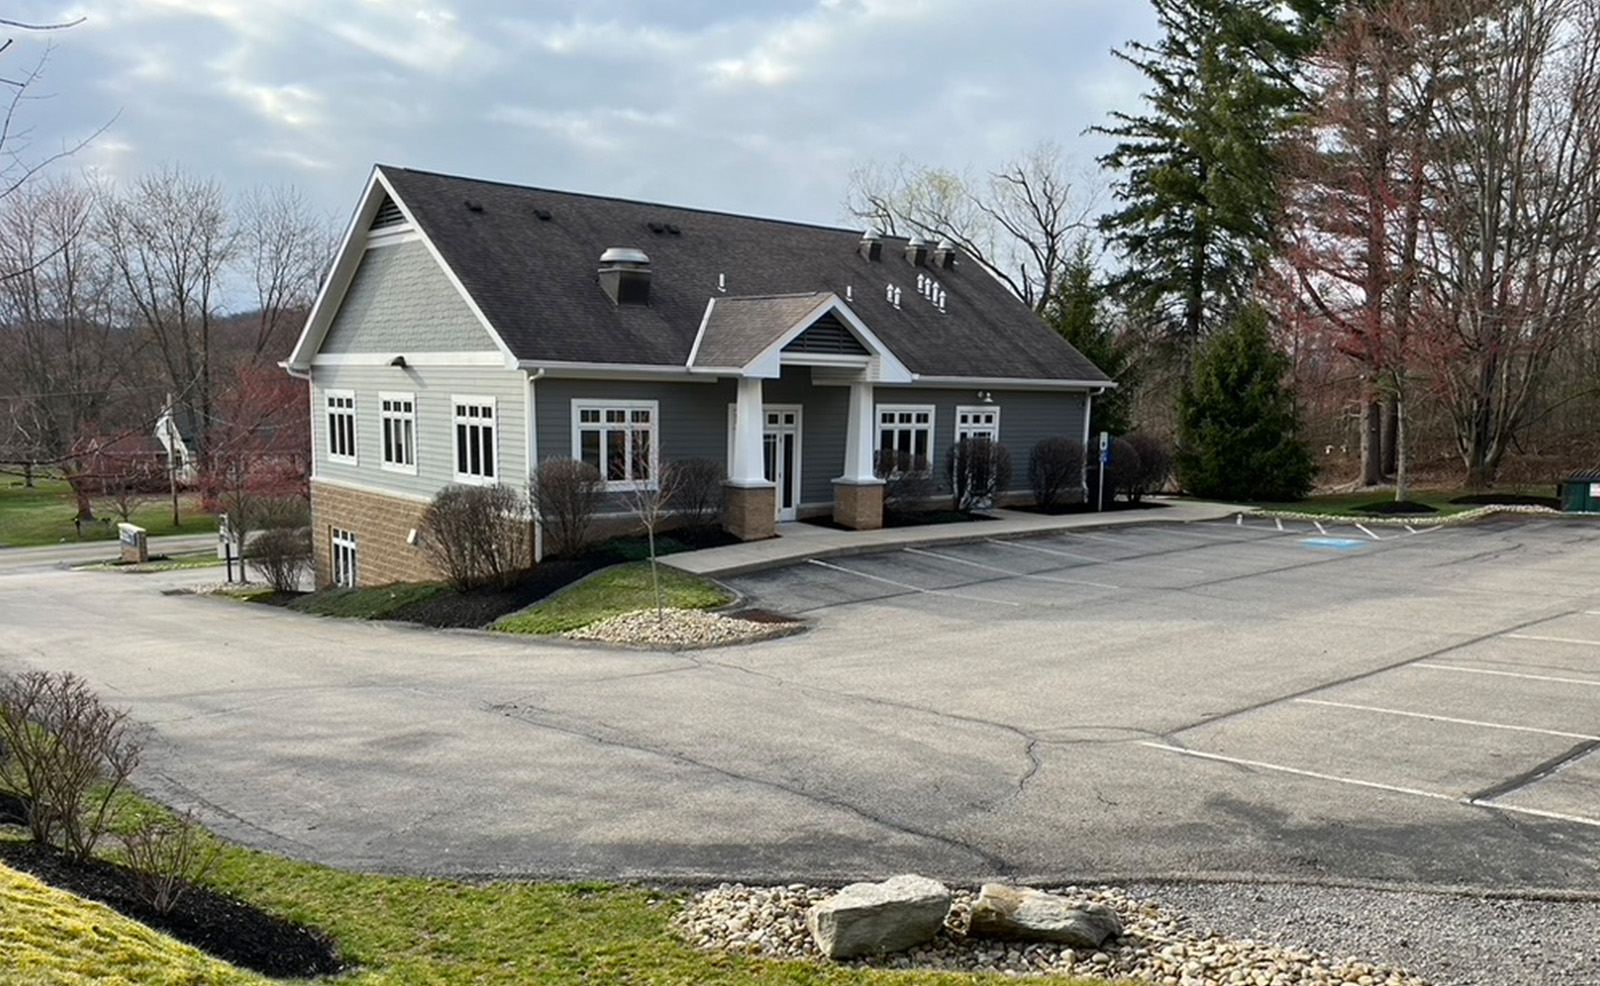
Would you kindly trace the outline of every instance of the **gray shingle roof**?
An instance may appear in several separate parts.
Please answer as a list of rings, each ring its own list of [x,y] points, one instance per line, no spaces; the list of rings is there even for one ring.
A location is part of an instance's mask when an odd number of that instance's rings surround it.
[[[759,355],[781,335],[830,297],[827,293],[807,293],[793,295],[758,297],[716,297],[705,324],[698,349],[694,353],[694,367],[742,367]]]
[[[685,366],[709,299],[718,295],[721,276],[729,295],[853,294],[847,305],[913,373],[930,376],[1107,381],[1103,374],[971,260],[964,258],[951,270],[916,267],[905,259],[905,241],[885,237],[881,261],[870,261],[858,253],[860,232],[548,190],[380,166],[381,172],[513,353],[523,360]],[[638,247],[651,256],[652,282],[649,306],[614,306],[597,281],[598,258],[608,247]],[[918,274],[935,278],[947,295],[944,313],[918,293]],[[884,296],[890,284],[901,289],[898,309]]]

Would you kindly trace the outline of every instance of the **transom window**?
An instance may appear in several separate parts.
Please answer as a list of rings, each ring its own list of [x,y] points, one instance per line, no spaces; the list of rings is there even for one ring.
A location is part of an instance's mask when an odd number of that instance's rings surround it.
[[[980,405],[976,406],[961,406],[956,409],[956,442],[968,439],[978,439],[990,441],[999,441],[999,407],[995,405]]]
[[[330,460],[355,464],[357,460],[355,401],[353,391],[331,391],[326,392],[328,456]]]
[[[657,474],[657,451],[658,401],[573,401],[574,447],[577,458],[595,467],[600,473],[608,489],[623,490],[654,486]]]
[[[878,444],[880,459],[891,463],[881,468],[884,472],[895,475],[909,473],[928,474],[931,470],[935,413],[932,405],[879,405],[877,409],[879,432]]]
[[[415,399],[413,394],[380,394],[380,416],[382,447],[382,465],[384,469],[415,474],[417,470],[416,454]]]
[[[496,408],[493,398],[465,397],[453,397],[455,444],[455,480],[469,483],[492,483],[497,477]]]
[[[352,587],[357,584],[358,568],[356,536],[351,532],[337,528],[331,528],[331,578],[334,585],[342,587]]]

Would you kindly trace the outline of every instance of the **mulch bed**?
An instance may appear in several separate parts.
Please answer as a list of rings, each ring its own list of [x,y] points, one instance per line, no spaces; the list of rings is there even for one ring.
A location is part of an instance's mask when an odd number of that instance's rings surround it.
[[[0,840],[0,861],[57,888],[106,905],[125,916],[164,933],[217,958],[268,977],[301,979],[338,973],[343,966],[331,941],[323,933],[275,917],[239,900],[204,887],[192,887],[169,914],[159,914],[140,897],[134,875],[126,869],[101,860],[74,861],[53,848],[26,842]]]
[[[996,520],[991,516],[979,513],[967,514],[952,510],[902,513],[884,513],[883,526],[887,528],[899,528]],[[820,515],[815,517],[801,518],[802,522],[816,526],[843,531],[854,531],[855,529],[839,524],[829,515]]]
[[[1414,501],[1385,500],[1363,504],[1353,508],[1351,512],[1381,516],[1423,515],[1437,513],[1437,509],[1429,505]]]
[[[555,592],[598,570],[623,562],[644,560],[649,557],[648,541],[641,536],[610,540],[576,559],[547,559],[541,562],[514,585],[503,590],[483,589],[462,593],[446,591],[403,607],[390,615],[389,619],[417,623],[436,628],[480,628],[540,601]],[[718,527],[692,530],[675,530],[657,537],[657,556],[662,557],[681,551],[723,546],[739,542],[737,538]]]
[[[1006,509],[1050,516],[1074,515],[1101,512],[1117,512],[1133,510],[1163,509],[1166,505],[1158,502],[1146,501],[1131,502],[1124,500],[1111,500],[1106,502],[1104,511],[1096,511],[1092,503],[1086,502],[1078,502],[1053,505],[1047,509],[1034,504],[1027,504],[1012,506]]]
[[[1451,499],[1451,504],[1468,505],[1507,505],[1542,506],[1558,510],[1562,508],[1562,502],[1556,497],[1527,494],[1485,493],[1458,496]]]

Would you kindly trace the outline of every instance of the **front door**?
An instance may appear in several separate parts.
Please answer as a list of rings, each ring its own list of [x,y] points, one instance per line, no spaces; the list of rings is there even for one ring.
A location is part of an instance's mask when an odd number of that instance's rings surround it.
[[[800,485],[800,407],[769,406],[764,407],[764,457],[766,478],[775,484],[777,520],[781,522],[796,520]]]

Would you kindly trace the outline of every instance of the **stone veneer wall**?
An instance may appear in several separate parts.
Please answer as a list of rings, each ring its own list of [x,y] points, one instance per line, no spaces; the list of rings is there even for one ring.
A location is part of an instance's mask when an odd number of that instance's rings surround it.
[[[419,527],[426,503],[311,481],[312,524],[316,586],[321,589],[331,582],[331,529],[337,527],[355,535],[357,550],[357,581],[362,586],[442,578],[424,549],[406,544],[408,532]]]

